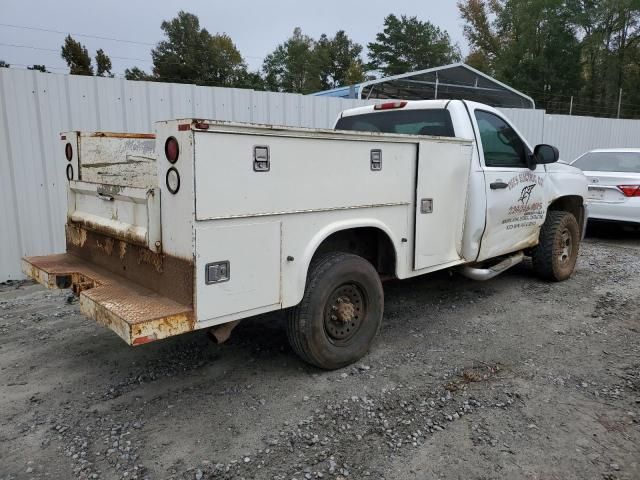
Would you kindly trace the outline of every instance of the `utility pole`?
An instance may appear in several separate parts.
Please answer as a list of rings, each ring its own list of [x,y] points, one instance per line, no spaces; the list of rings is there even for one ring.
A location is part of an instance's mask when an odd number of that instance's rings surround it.
[[[438,91],[439,81],[438,72],[436,72],[435,90],[434,95],[434,99],[437,99],[438,97]]]
[[[571,116],[572,114],[573,101],[574,97],[572,95],[570,99],[569,115]]]
[[[621,102],[622,92],[622,88],[620,88],[619,91],[619,95],[617,112],[617,116],[618,120],[620,118]]]

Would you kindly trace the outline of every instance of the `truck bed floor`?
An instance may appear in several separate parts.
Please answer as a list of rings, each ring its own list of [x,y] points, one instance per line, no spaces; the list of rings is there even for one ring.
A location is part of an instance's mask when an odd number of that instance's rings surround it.
[[[194,313],[192,305],[183,305],[140,285],[90,263],[71,254],[66,253],[44,256],[27,257],[23,259],[23,272],[48,288],[70,288],[79,296],[81,312],[113,330],[130,345],[139,345],[194,329]]]

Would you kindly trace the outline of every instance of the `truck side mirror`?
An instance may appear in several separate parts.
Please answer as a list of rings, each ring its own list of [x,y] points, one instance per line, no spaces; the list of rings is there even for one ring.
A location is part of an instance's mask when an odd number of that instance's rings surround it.
[[[546,144],[538,144],[534,149],[533,155],[537,164],[548,164],[557,162],[559,158],[559,151],[556,147]]]

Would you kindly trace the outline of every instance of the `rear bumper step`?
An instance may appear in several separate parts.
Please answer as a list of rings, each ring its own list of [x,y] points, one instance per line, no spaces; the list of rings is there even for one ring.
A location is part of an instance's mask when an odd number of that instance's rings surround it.
[[[58,254],[48,256],[26,257],[22,259],[22,269],[25,274],[48,288],[70,288],[79,296],[81,313],[114,331],[130,345],[138,345],[194,330],[195,318],[192,306],[181,304],[71,254]]]

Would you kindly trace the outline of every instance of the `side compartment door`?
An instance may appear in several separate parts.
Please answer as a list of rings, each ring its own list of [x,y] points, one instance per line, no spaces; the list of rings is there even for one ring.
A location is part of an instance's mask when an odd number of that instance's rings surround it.
[[[484,171],[487,202],[486,224],[478,260],[482,260],[517,251],[537,244],[540,227],[544,221],[546,212],[544,185],[546,175],[544,165],[537,165],[534,170],[529,169],[528,159],[531,154],[531,150],[518,133],[503,117],[494,112],[475,108],[472,121],[476,123],[476,130],[479,134],[479,148]]]
[[[280,303],[281,267],[281,223],[277,221],[230,225],[213,222],[196,222],[196,295],[198,320],[211,325],[222,322],[215,319],[229,315],[249,312],[268,307],[274,307]]]
[[[448,142],[421,141],[419,146],[416,193],[414,271],[460,260],[461,256],[463,227],[465,218],[472,153],[472,144]]]

